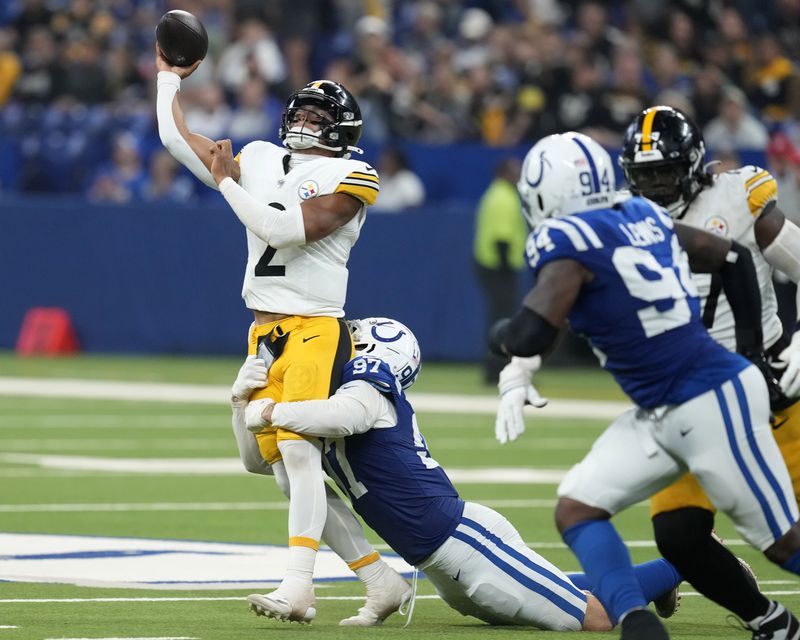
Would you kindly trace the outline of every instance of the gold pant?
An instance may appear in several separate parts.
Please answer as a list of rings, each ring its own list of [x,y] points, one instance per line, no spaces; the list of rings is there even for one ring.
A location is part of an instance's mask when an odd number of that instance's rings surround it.
[[[250,400],[268,397],[276,402],[328,399],[339,386],[344,365],[353,357],[354,351],[351,336],[343,320],[330,317],[313,317],[291,316],[278,321],[260,325],[251,325],[247,355],[255,355],[260,341],[266,339],[276,326],[289,335],[282,352],[270,368],[267,386],[254,392]],[[311,438],[281,429],[279,425],[274,425],[256,434],[260,452],[269,465],[282,459],[277,444],[281,440]]]

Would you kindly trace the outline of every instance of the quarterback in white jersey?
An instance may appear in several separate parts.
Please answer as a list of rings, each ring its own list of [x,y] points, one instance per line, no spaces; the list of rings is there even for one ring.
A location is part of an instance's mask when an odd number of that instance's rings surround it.
[[[234,158],[230,140],[214,142],[187,129],[177,96],[181,79],[192,73],[199,63],[187,68],[171,67],[157,49],[158,84],[157,109],[160,136],[166,148],[204,183],[220,191],[247,231],[248,253],[242,296],[256,318],[249,332],[248,354],[266,359],[284,355],[270,373],[269,382],[255,394],[276,401],[325,399],[337,388],[344,365],[352,356],[352,341],[342,319],[347,283],[347,259],[365,218],[366,207],[374,203],[380,187],[376,171],[364,162],[349,159],[361,134],[361,112],[353,95],[340,84],[326,80],[314,81],[289,96],[279,132],[283,147],[260,141],[249,144]],[[347,624],[372,625],[399,607],[402,597],[375,600],[373,585],[383,581],[400,585],[396,591],[408,591],[408,585],[386,565],[364,539],[363,532],[335,518],[340,527],[324,526],[334,497],[325,495],[320,443],[315,438],[301,436],[274,425],[255,435],[261,457],[268,463],[289,498],[289,568],[279,588],[267,597],[276,618],[310,623],[315,614],[312,578],[314,563],[322,535],[367,585],[369,617],[354,616]],[[368,550],[365,555],[353,558],[352,549]],[[352,544],[353,536],[360,536],[357,544]]]
[[[633,193],[647,197],[668,209],[671,215],[683,223],[717,233],[750,249],[761,293],[763,344],[771,363],[770,398],[776,430],[774,434],[792,479],[795,495],[800,497],[800,406],[795,403],[800,391],[797,373],[800,368],[800,335],[785,337],[777,311],[777,301],[772,281],[773,269],[781,270],[797,283],[800,279],[800,229],[777,208],[777,183],[768,171],[754,165],[713,175],[704,169],[705,148],[701,133],[688,116],[669,106],[654,106],[638,115],[626,132],[620,163]],[[689,475],[652,497],[652,513],[657,542],[674,547],[670,555],[690,582],[707,596],[749,621],[768,612],[769,601],[759,594],[726,551],[713,539],[688,539],[691,532],[702,532],[715,510],[693,475]],[[731,351],[735,351],[737,338],[733,313],[717,278],[704,274],[692,274],[702,300],[702,320],[713,338]]]

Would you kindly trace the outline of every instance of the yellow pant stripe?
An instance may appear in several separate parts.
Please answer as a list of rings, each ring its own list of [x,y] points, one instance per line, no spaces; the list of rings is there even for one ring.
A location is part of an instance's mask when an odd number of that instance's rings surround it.
[[[316,551],[319,549],[320,542],[316,540],[306,537],[301,536],[289,537],[289,546],[301,546],[305,547],[310,548]]]
[[[380,558],[379,552],[375,551],[355,561],[347,564],[349,568],[354,571],[378,561]]]

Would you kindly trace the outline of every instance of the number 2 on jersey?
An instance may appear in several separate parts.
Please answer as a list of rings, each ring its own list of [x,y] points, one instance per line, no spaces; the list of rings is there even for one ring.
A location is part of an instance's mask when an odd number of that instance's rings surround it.
[[[262,255],[255,267],[254,274],[258,277],[285,276],[286,267],[283,265],[271,265],[270,263],[277,251],[275,247],[268,246]],[[268,205],[282,211],[287,207],[279,203],[273,202]]]

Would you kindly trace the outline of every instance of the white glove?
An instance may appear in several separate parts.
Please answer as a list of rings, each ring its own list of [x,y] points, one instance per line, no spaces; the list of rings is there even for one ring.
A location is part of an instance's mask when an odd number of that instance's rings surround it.
[[[502,444],[516,440],[518,436],[524,432],[525,428],[523,409],[526,404],[530,404],[538,408],[544,407],[548,402],[547,398],[542,398],[532,384],[531,380],[533,375],[541,367],[541,359],[539,355],[528,358],[513,357],[510,363],[506,365],[499,376],[498,388],[500,393],[500,401],[497,412],[495,431],[496,439]]]
[[[253,355],[248,357],[240,369],[231,390],[234,402],[239,401],[246,401],[255,389],[264,387],[267,383],[268,367],[264,360]]]
[[[275,402],[268,398],[262,398],[248,403],[245,409],[245,423],[248,430],[254,433],[260,432],[265,427],[271,424],[263,419],[262,414],[264,409]]]
[[[794,398],[800,396],[800,332],[796,332],[793,336],[790,345],[779,354],[779,358],[786,364],[786,368],[780,380],[780,389],[790,398]]]

